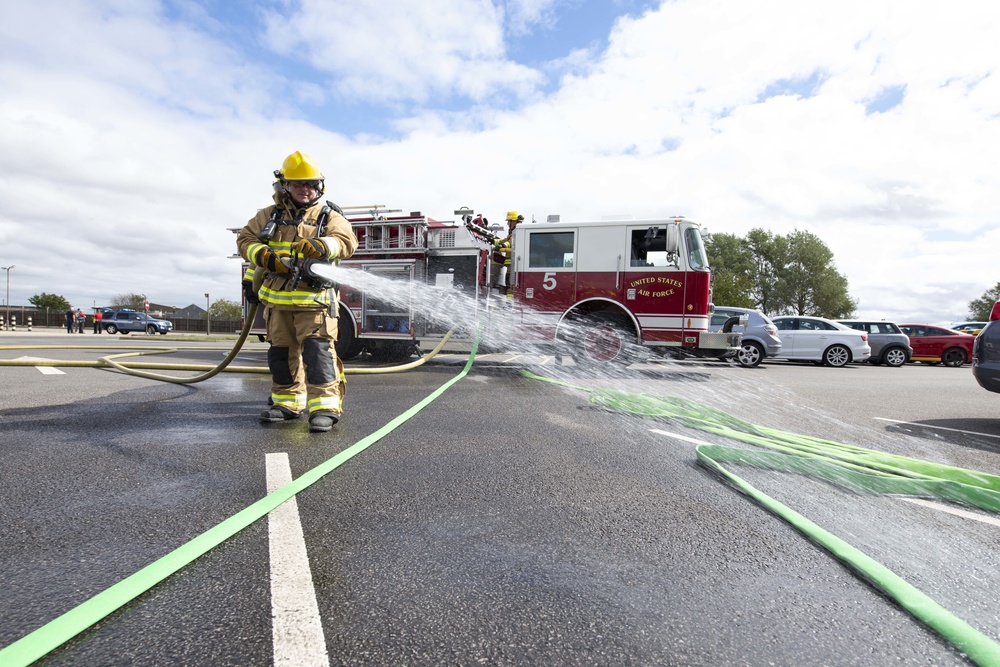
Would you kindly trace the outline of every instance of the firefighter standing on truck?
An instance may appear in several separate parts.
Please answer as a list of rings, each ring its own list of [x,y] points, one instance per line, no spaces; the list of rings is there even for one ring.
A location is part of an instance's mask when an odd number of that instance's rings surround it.
[[[340,420],[346,385],[343,365],[334,348],[337,332],[338,296],[335,288],[309,282],[305,276],[294,285],[293,268],[302,257],[330,261],[351,257],[359,244],[351,226],[335,206],[319,201],[325,190],[325,179],[311,157],[297,151],[285,159],[281,169],[275,172],[274,205],[260,210],[239,233],[237,240],[239,254],[251,264],[244,278],[244,289],[253,281],[255,271],[265,271],[258,295],[248,294],[249,299],[258,298],[263,308],[269,347],[267,357],[272,379],[271,399],[267,408],[260,413],[260,422],[271,423],[294,419],[307,412],[311,432],[327,432]]]
[[[494,242],[494,261],[502,265],[498,277],[496,287],[509,296],[510,294],[510,275],[512,260],[512,239],[513,233],[517,225],[525,219],[516,211],[509,211],[506,216],[506,220],[508,228],[507,236]]]

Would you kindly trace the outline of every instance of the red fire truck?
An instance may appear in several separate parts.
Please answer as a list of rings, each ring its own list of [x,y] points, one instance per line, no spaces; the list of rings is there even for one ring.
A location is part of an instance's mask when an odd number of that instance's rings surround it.
[[[546,222],[522,222],[512,234],[509,285],[493,286],[497,276],[493,251],[498,234],[484,226],[484,219],[465,208],[455,211],[462,221],[436,221],[418,212],[404,213],[378,206],[344,208],[359,240],[359,249],[340,266],[367,272],[407,284],[410,290],[435,290],[438,295],[454,290],[475,308],[485,323],[481,341],[491,349],[522,350],[531,345],[553,346],[561,353],[568,353],[579,364],[630,363],[642,349],[676,357],[733,355],[739,347],[741,334],[732,332],[733,321],[716,333],[708,332],[711,307],[711,278],[700,225],[681,216],[664,219],[565,221],[551,215]],[[365,352],[381,360],[401,360],[420,352],[420,345],[437,343],[451,327],[446,319],[431,317],[398,295],[390,299],[344,283],[340,287],[338,354],[347,360]],[[476,327],[466,327],[459,333],[470,339]],[[250,332],[264,335],[262,320]]]

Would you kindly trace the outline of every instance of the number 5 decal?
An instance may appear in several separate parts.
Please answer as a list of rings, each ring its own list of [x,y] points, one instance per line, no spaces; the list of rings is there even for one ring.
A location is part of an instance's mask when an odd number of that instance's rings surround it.
[[[544,289],[551,291],[555,289],[556,285],[555,272],[546,272],[543,277],[542,285]]]

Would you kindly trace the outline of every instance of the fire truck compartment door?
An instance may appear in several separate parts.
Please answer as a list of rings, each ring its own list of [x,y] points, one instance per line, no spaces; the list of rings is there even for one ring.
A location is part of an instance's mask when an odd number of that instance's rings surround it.
[[[514,250],[515,254],[514,269],[517,275],[515,288],[532,310],[547,312],[563,311],[575,303],[577,296],[578,237],[580,231],[575,228],[560,228],[552,230],[532,230],[515,240]]]

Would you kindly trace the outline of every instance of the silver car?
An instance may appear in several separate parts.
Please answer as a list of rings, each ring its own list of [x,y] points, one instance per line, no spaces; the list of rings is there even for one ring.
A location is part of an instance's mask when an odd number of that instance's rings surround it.
[[[779,354],[782,348],[782,343],[777,334],[777,329],[772,321],[761,311],[748,308],[716,306],[710,320],[709,330],[714,332],[720,330],[729,318],[747,315],[748,323],[745,328],[738,325],[733,328],[734,333],[742,331],[741,347],[735,358],[742,367],[752,368],[757,366],[767,357],[773,357]]]
[[[783,346],[778,357],[793,360],[807,360],[835,367],[841,367],[853,361],[867,361],[871,355],[871,348],[868,343],[868,335],[839,323],[825,318],[802,316],[780,316],[773,319]]]
[[[839,322],[854,329],[868,333],[868,342],[872,350],[869,362],[876,364],[883,364],[893,367],[898,367],[907,363],[912,355],[912,349],[907,335],[894,323],[881,320],[839,320]]]

